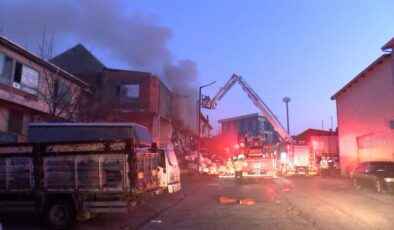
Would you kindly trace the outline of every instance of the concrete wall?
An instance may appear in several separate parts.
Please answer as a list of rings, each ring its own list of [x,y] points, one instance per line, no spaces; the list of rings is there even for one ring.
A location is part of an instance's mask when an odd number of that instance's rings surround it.
[[[336,100],[337,104],[338,126],[339,147],[341,163],[341,171],[342,175],[347,175],[352,168],[359,162],[369,160],[394,160],[394,138],[393,131],[390,127],[390,121],[394,121],[394,84],[391,71],[390,58],[384,58],[382,63],[376,65],[372,70],[368,72],[344,92],[337,96]]]

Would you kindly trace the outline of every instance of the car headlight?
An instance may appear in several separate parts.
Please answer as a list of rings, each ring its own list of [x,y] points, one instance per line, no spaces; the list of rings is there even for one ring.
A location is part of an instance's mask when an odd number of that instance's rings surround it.
[[[394,182],[394,178],[384,178],[384,181],[387,182]]]

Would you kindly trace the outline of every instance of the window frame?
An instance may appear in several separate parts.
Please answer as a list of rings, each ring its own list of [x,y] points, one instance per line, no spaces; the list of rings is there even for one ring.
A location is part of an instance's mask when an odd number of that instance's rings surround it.
[[[40,77],[40,71],[34,68],[30,65],[24,63],[10,56],[3,52],[0,52],[0,55],[4,57],[3,60],[3,69],[1,70],[0,77],[0,83],[2,83],[23,91],[29,94],[36,95],[38,94]],[[35,72],[37,75],[37,85],[35,86],[31,86],[27,84],[25,84],[24,77],[24,73],[27,73],[26,72],[25,68]],[[9,76],[3,76],[4,68],[6,66],[5,63],[6,59],[9,59],[11,62],[11,69],[9,73]]]

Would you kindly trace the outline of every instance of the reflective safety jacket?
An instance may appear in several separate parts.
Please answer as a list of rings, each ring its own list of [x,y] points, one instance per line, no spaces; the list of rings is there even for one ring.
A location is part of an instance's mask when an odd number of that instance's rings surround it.
[[[234,161],[234,167],[235,171],[240,172],[238,171],[242,171],[243,167],[243,161],[241,160],[238,160]]]
[[[321,158],[320,164],[320,168],[323,169],[327,169],[329,167],[328,160],[324,158],[322,160]]]

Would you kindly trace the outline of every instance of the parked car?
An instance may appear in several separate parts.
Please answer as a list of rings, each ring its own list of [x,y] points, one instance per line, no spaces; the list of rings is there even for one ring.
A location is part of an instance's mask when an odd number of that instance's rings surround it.
[[[372,187],[378,192],[392,191],[394,188],[394,162],[386,161],[371,161],[369,162],[364,162],[359,164],[352,172],[352,178],[353,184],[356,189],[360,189],[362,187]]]

